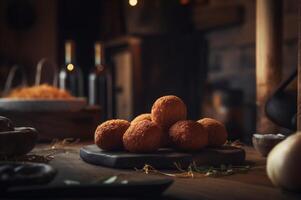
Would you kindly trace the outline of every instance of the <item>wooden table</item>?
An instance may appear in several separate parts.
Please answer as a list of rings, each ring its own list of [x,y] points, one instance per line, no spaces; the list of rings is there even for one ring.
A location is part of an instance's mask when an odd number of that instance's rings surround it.
[[[229,176],[216,178],[211,177],[193,178],[175,178],[173,184],[162,196],[163,199],[245,199],[262,199],[264,200],[271,199],[275,200],[280,199],[301,199],[301,194],[284,191],[273,186],[266,175],[265,168],[266,159],[261,157],[252,147],[245,147],[247,154],[247,161],[252,162],[253,164],[251,170],[246,174],[237,174]],[[82,143],[64,147],[65,151],[54,155],[54,159],[48,163],[58,170],[58,174],[51,184],[56,184],[66,180],[71,180],[78,181],[82,183],[86,183],[113,175],[117,175],[129,177],[142,178],[148,178],[159,175],[146,175],[141,172],[133,170],[117,170],[88,164],[81,160],[79,156],[79,148],[87,143]],[[47,147],[48,149],[50,145],[38,145],[35,150],[36,153],[41,152]]]

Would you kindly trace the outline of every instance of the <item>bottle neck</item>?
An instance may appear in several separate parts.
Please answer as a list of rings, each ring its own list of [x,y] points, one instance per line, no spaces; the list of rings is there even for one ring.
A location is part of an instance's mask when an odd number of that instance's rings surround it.
[[[96,45],[94,47],[95,51],[95,66],[98,66],[103,65],[103,50],[102,45],[98,42],[94,44]]]
[[[67,41],[65,44],[65,64],[75,63],[75,43],[72,41]]]

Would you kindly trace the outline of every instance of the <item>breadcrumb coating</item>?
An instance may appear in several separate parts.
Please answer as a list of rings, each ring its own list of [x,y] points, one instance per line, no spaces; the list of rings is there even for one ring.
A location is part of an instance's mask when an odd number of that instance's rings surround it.
[[[94,138],[95,140],[95,144],[100,148],[104,150],[119,150],[123,149],[123,143],[122,139],[125,132],[131,124],[128,121],[119,119],[113,119],[102,123],[102,124],[98,126],[95,132]]]
[[[194,151],[199,150],[207,146],[208,144],[208,134],[201,124],[194,121],[188,120],[182,120],[184,121],[179,121],[172,126],[169,130],[169,135],[172,145],[177,149],[187,151]]]

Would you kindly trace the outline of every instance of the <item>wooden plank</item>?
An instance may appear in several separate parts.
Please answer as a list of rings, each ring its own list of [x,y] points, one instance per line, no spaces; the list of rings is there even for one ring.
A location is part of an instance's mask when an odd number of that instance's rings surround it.
[[[281,81],[282,71],[281,67],[282,65],[282,0],[257,0],[256,9],[256,88],[257,120],[257,131],[260,133],[275,133],[278,131],[278,127],[273,123],[269,120],[265,114],[265,105],[266,101],[270,96]]]
[[[23,126],[28,127],[32,127],[36,128],[39,134],[39,139],[43,141],[50,141],[54,139],[63,139],[67,138],[82,139],[92,139],[94,136],[94,132],[97,126],[100,122],[101,116],[101,109],[98,107],[89,107],[80,111],[58,111],[46,112],[6,111],[1,111],[0,114],[12,120],[17,127]]]
[[[275,200],[288,199],[301,199],[301,194],[299,193],[285,192],[280,189],[273,186],[266,175],[265,163],[266,159],[262,157],[251,147],[244,147],[246,151],[247,159],[252,165],[251,170],[245,174],[237,174],[229,176],[216,178],[210,177],[180,178],[174,178],[175,182],[163,195],[163,198],[180,199],[248,199],[271,199]],[[86,163],[79,158],[79,148],[89,143],[80,143],[70,146],[67,145],[63,147],[64,151],[57,151],[61,153],[53,154],[54,158],[49,164],[59,171],[54,181],[49,184],[53,186],[61,184],[66,180],[71,180],[78,181],[81,183],[89,183],[116,175],[117,176],[131,180],[145,180],[157,177],[166,178],[166,176],[160,176],[151,174],[145,175],[139,171],[131,170],[118,170],[110,168],[92,165]],[[51,149],[49,145],[38,145],[33,152],[37,154],[47,151],[47,149]]]
[[[238,24],[243,21],[243,7],[238,5],[227,5],[223,6],[197,6],[194,11],[193,17],[196,28],[196,29],[201,31],[227,26]]]
[[[132,105],[140,105],[141,102],[144,102],[144,98],[142,94],[143,90],[142,72],[141,63],[141,56],[142,50],[141,48],[142,42],[140,38],[132,36],[124,36],[122,37],[116,38],[105,43],[106,52],[109,57],[113,58],[115,54],[119,51],[123,50],[127,50],[131,55],[132,69],[132,77],[133,87],[132,85],[133,90],[132,92],[133,96],[133,100]],[[132,111],[135,117],[139,113],[143,112],[140,107],[134,106]]]
[[[133,94],[134,96],[132,104],[133,108],[133,112],[134,116],[136,116],[143,111],[139,108],[134,108],[139,104],[144,101],[143,94],[143,88],[142,67],[142,43],[141,39],[133,38],[132,37],[129,41],[129,49],[132,55],[132,61],[133,69],[132,67],[133,73],[132,71],[133,83],[132,88],[134,89]]]

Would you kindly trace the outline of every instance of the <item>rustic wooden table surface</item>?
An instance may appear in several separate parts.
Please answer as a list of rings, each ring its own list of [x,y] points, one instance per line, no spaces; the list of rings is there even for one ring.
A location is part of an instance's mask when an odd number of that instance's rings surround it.
[[[245,147],[247,154],[247,161],[253,163],[250,171],[245,174],[236,174],[229,176],[215,178],[211,177],[191,178],[174,178],[174,182],[170,188],[163,194],[162,199],[245,199],[265,199],[263,200],[271,199],[275,200],[280,199],[301,199],[301,194],[284,191],[273,186],[266,175],[265,169],[266,159],[262,157],[251,147]],[[79,150],[81,146],[86,145],[86,143],[78,143],[73,145],[63,146],[64,151],[59,151],[54,154],[53,159],[48,163],[58,170],[58,174],[50,184],[56,184],[68,180],[78,181],[82,183],[86,183],[106,177],[115,175],[124,176],[129,178],[141,178],[143,179],[152,178],[159,175],[146,175],[141,172],[133,170],[120,170],[91,165],[84,162],[79,156]],[[49,145],[38,145],[33,152],[37,153],[42,152],[46,149],[49,149]],[[162,174],[160,177],[164,177]]]

